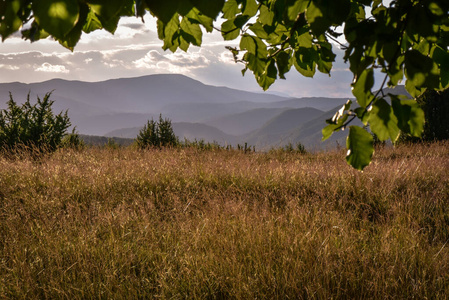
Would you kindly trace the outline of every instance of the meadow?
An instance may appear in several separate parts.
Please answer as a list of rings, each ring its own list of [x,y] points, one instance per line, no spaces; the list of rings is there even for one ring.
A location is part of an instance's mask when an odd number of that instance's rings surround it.
[[[377,149],[372,164],[360,173],[346,165],[343,150],[306,154],[290,153],[282,150],[265,153],[219,150],[206,151],[193,148],[138,150],[129,147],[114,149],[92,147],[79,150],[61,149],[39,160],[18,152],[17,157],[0,156],[0,299],[123,299],[146,298],[179,299],[364,299],[447,298],[449,292],[449,143],[429,144]]]

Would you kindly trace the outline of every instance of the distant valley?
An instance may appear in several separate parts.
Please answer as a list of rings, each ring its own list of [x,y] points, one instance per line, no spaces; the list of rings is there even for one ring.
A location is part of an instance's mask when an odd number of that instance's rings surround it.
[[[331,117],[340,106],[346,102],[348,98],[289,98],[267,93],[255,93],[222,87],[210,86],[182,75],[168,74],[109,80],[101,82],[87,82],[56,79],[39,83],[27,84],[17,82],[0,84],[0,107],[4,108],[11,92],[15,101],[19,103],[23,102],[30,91],[32,101],[38,96],[43,97],[46,92],[53,91],[51,98],[54,102],[53,108],[56,112],[67,110],[72,123],[80,134],[124,138],[135,138],[148,119],[158,118],[160,114],[171,119],[176,135],[181,139],[215,141],[223,145],[247,142],[258,149],[264,149],[300,142],[309,148],[315,149],[334,146],[338,143],[344,143],[345,133],[337,133],[325,143],[321,143],[321,130],[325,125],[325,119]]]

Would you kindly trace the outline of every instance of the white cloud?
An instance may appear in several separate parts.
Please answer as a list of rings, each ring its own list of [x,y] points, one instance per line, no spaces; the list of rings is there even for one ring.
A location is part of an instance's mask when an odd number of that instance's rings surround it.
[[[47,63],[44,63],[34,71],[42,72],[59,73],[69,73],[69,71],[65,66],[61,65],[50,65],[52,64],[45,62]]]
[[[224,51],[219,54],[218,60],[223,63],[228,64],[235,64],[235,61],[233,56],[231,52],[227,50],[228,51]]]
[[[182,73],[188,73],[195,69],[202,68],[206,68],[210,63],[209,57],[206,57],[205,51],[190,52],[181,52],[162,54],[155,50],[151,50],[142,58],[133,61],[134,66],[139,69],[147,69],[152,70],[157,72]]]
[[[0,69],[3,69],[15,71],[20,69],[19,67],[14,65],[10,65],[0,64]]]

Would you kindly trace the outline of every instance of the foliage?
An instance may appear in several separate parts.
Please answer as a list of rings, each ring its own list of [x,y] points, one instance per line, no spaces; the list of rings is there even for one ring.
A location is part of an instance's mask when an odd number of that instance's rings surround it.
[[[0,155],[0,258],[0,299],[7,299],[270,299],[445,299],[449,293],[449,167],[449,143],[380,149],[371,165],[362,172],[354,172],[341,158],[341,152],[312,153],[301,155],[257,152],[249,155],[239,151],[203,151],[191,148],[138,151],[129,147],[112,151],[97,147],[88,147],[79,152],[64,148],[36,163],[26,158],[12,161]]]
[[[283,147],[279,148],[274,148],[270,149],[270,152],[276,153],[277,152],[298,153],[296,154],[306,154],[307,152],[304,145],[299,142],[298,142],[295,147],[292,143],[289,143]]]
[[[211,32],[214,28],[214,21],[220,14],[224,20],[220,30],[225,40],[241,39],[237,48],[228,47],[237,61],[244,64],[243,74],[250,69],[262,89],[266,89],[279,78],[284,79],[286,73],[293,68],[304,76],[313,77],[317,70],[325,74],[330,74],[335,58],[332,42],[340,45],[345,51],[344,58],[353,74],[352,91],[359,107],[351,108],[352,101],[338,111],[323,130],[323,139],[327,138],[334,132],[346,128],[356,117],[368,125],[381,141],[389,139],[396,141],[401,131],[414,136],[421,136],[424,120],[423,113],[415,101],[393,96],[391,104],[386,101],[382,88],[386,85],[394,87],[404,80],[407,91],[415,98],[428,90],[442,90],[449,87],[449,3],[445,0],[392,0],[387,7],[381,0],[208,0],[170,0],[166,1],[136,0],[113,0],[108,2],[89,0],[63,0],[56,2],[49,0],[13,0],[1,2],[0,11],[2,18],[0,22],[0,33],[4,39],[20,29],[23,24],[32,23],[21,32],[25,38],[35,41],[50,35],[67,48],[73,49],[83,32],[88,33],[101,28],[113,33],[121,17],[135,15],[140,17],[149,11],[158,21],[158,36],[163,42],[163,48],[175,51],[179,48],[185,51],[192,45],[201,46],[203,31]],[[374,150],[371,136],[351,125],[348,137],[348,162],[357,169],[362,169],[369,164]],[[379,90],[374,93],[374,76],[376,69],[385,75]],[[344,44],[338,41],[340,37],[344,38]]]
[[[425,113],[425,119],[424,130],[422,136],[422,140],[430,142],[431,141],[440,141],[449,139],[449,89],[440,92],[431,90],[426,91],[424,94],[417,98],[417,101]]]
[[[158,147],[176,146],[179,142],[173,130],[172,124],[170,119],[166,118],[164,119],[160,114],[158,123],[152,119],[147,121],[147,123],[142,129],[139,133],[136,139],[136,143],[139,148]]]
[[[432,90],[428,90],[417,98],[417,102],[424,112],[425,114],[425,121],[422,135],[421,137],[417,137],[401,132],[396,144],[408,143],[429,142],[445,140],[449,139],[449,123],[446,121],[449,116],[449,89],[440,92]]]
[[[113,138],[107,138],[107,142],[105,146],[106,148],[116,150],[114,149],[119,149],[121,147],[119,143],[117,143],[117,141]]]
[[[86,146],[85,143],[80,136],[75,130],[75,128],[73,128],[72,132],[66,135],[61,141],[61,147],[66,148],[74,149],[79,150],[83,149]]]
[[[207,142],[202,139],[199,140],[195,139],[191,141],[185,138],[184,141],[179,144],[182,148],[193,148],[201,150],[211,151],[216,150],[232,150],[232,146],[229,145],[225,147],[221,146],[218,142]]]
[[[52,110],[52,106],[54,102],[50,100],[51,93],[47,93],[42,100],[38,96],[36,104],[31,104],[30,99],[30,95],[28,94],[26,102],[19,106],[14,100],[10,93],[10,99],[7,103],[7,109],[0,110],[0,146],[7,149],[12,149],[18,146],[23,147],[29,147],[38,150],[53,151],[60,145],[63,138],[67,133],[67,129],[71,125],[66,111],[55,115]]]
[[[109,141],[111,140],[111,139],[120,146],[124,146],[124,147],[132,145],[135,141],[135,139],[126,138],[114,137],[94,136],[90,135],[86,135],[80,134],[79,136],[83,143],[84,143],[89,146],[104,147],[108,145],[108,143],[113,143]]]

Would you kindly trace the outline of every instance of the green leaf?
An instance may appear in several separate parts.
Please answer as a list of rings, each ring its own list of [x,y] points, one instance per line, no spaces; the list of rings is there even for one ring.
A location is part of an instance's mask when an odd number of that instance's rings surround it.
[[[327,120],[325,121],[332,124],[329,124],[322,129],[322,141],[324,141],[331,137],[334,132],[337,132],[345,128],[342,127],[349,117],[349,115],[348,114],[344,114],[341,118],[338,119],[336,123],[332,123],[331,120]]]
[[[22,37],[26,39],[28,39],[32,42],[47,38],[49,35],[46,31],[39,27],[39,25],[34,21],[31,25],[31,27],[25,30],[22,30]]]
[[[249,28],[254,34],[260,38],[264,39],[268,39],[269,38],[269,34],[267,31],[266,24],[264,27],[260,22],[256,22],[256,23],[250,25]],[[269,28],[271,28],[270,26]]]
[[[424,87],[416,87],[410,80],[406,80],[405,87],[407,91],[412,97],[412,98],[416,98],[423,94],[427,89]]]
[[[255,76],[258,83],[263,89],[265,91],[274,83],[277,77],[277,71],[275,65],[274,60],[269,60],[266,64],[264,72],[259,76]]]
[[[180,29],[182,30],[181,34],[182,36],[187,42],[197,46],[200,46],[202,41],[202,32],[200,26],[197,24],[192,24],[189,20],[188,18],[183,18],[180,24]]]
[[[320,53],[320,58],[317,63],[317,66],[319,71],[325,74],[330,74],[330,72],[333,66],[333,63],[335,60],[336,55],[332,52],[332,46],[328,43],[322,43],[321,41],[320,46],[320,50],[319,55]]]
[[[242,14],[247,16],[252,17],[257,13],[259,7],[258,6],[257,2],[254,0],[244,0],[243,3],[243,9]]]
[[[297,45],[301,47],[307,48],[311,48],[313,44],[313,38],[308,29],[306,28],[301,28],[301,30],[299,30],[295,33],[297,34],[296,39]]]
[[[238,15],[240,16],[238,16],[223,23],[221,27],[222,35],[225,40],[232,40],[236,38],[240,35],[240,31],[244,24],[249,20],[249,16]]]
[[[245,54],[243,58],[247,63],[247,68],[248,68],[253,71],[253,72],[256,77],[256,79],[260,76],[265,72],[266,64],[267,64],[266,59],[262,59],[251,53],[247,52]]]
[[[388,73],[390,79],[388,83],[389,86],[396,86],[400,83],[399,82],[403,80],[404,74],[403,67],[402,69],[402,64],[404,60],[404,56],[399,56],[396,60],[391,63],[390,62],[389,68],[387,71],[387,75]]]
[[[166,0],[162,1],[158,0],[146,0],[146,3],[151,12],[163,23],[166,24],[170,22],[175,14],[177,13],[178,7],[181,1],[184,1],[182,0]],[[114,0],[117,1],[121,1],[119,0]]]
[[[272,26],[273,24],[275,15],[273,11],[268,9],[267,6],[263,5],[262,5],[259,11],[259,16],[258,21],[264,25],[267,25]]]
[[[326,123],[330,124],[328,125],[322,129],[322,141],[325,141],[327,139],[335,132],[342,130],[345,124],[345,123],[349,117],[349,115],[345,113],[345,112],[351,108],[352,102],[351,100],[348,100],[334,115],[331,119],[326,119]]]
[[[335,124],[330,124],[326,126],[322,129],[322,141],[324,141],[331,137],[334,132],[338,126]]]
[[[78,21],[74,28],[65,36],[63,40],[59,40],[60,44],[66,48],[72,51],[74,50],[74,48],[78,42],[81,37],[84,25],[86,22],[89,10],[89,7],[85,4],[81,4],[80,11],[80,16]]]
[[[369,113],[369,121],[370,127],[373,133],[375,133],[380,140],[383,141],[387,140],[389,137],[394,143],[399,136],[400,130],[398,124],[398,120],[394,113],[394,112],[390,105],[383,99],[377,99],[374,103]]]
[[[223,18],[228,19],[228,20],[231,19],[235,18],[237,14],[239,14],[241,11],[239,7],[239,3],[235,0],[230,0],[226,1],[223,7]]]
[[[304,12],[306,10],[308,3],[308,1],[298,0],[300,1],[294,1],[291,6],[290,4],[287,9],[287,16],[290,21],[295,21],[299,14]]]
[[[205,27],[207,32],[212,32],[213,30],[213,19],[207,16],[202,14],[195,8],[194,8],[189,11],[189,13],[185,16],[190,19],[188,20],[193,23],[198,23],[204,26]]]
[[[133,15],[134,11],[134,0],[88,0],[88,3],[91,9],[96,15],[97,19],[101,22],[103,28],[112,33],[114,33],[116,29],[121,16],[128,16]]]
[[[405,55],[405,73],[408,80],[412,84],[417,88],[424,87],[430,88],[434,89],[439,87],[439,79],[438,68],[431,58],[414,49],[409,51]]]
[[[341,25],[346,19],[349,14],[351,9],[350,5],[350,1],[346,0],[334,0],[330,1],[320,0],[316,0],[314,1],[310,1],[306,11],[306,16],[311,28],[315,35],[319,36],[323,34],[333,25]]]
[[[432,55],[433,60],[437,63],[440,68],[441,72],[440,71],[441,77],[441,84],[444,89],[449,87],[449,52],[444,50],[439,46],[435,46],[435,48]]]
[[[317,6],[315,2],[311,1],[309,6],[306,11],[306,13],[307,19],[313,32],[318,36],[324,33],[331,25],[332,24],[329,19],[325,18],[325,17],[321,8],[321,7]]]
[[[246,50],[261,59],[266,59],[268,54],[267,47],[265,43],[259,38],[257,36],[253,36],[246,34],[244,34],[241,39],[240,43],[240,47],[242,50]]]
[[[191,3],[203,14],[213,19],[215,19],[222,10],[224,6],[225,2],[224,0],[190,0]],[[168,2],[165,0],[164,1],[160,1],[164,3]]]
[[[69,33],[73,28],[78,20],[79,16],[79,6],[77,0],[60,0],[56,1],[46,0],[41,0],[39,1],[33,1],[32,6],[35,19],[41,28],[58,39],[64,39],[65,35]]]
[[[0,14],[3,18],[0,23],[0,34],[2,37],[2,41],[6,41],[4,40],[13,33],[20,29],[22,25],[22,21],[17,14],[20,8],[20,0],[12,0],[2,4],[0,8]]]
[[[358,170],[362,170],[371,163],[372,156],[374,152],[373,139],[372,135],[365,130],[357,126],[350,126],[349,133],[346,144],[348,151],[346,158],[348,164]]]
[[[280,79],[285,79],[285,74],[290,70],[292,65],[291,54],[291,50],[286,50],[288,51],[282,51],[278,53],[275,57],[276,62],[279,74]]]
[[[175,14],[171,20],[166,24],[159,20],[158,21],[157,26],[158,24],[158,32],[159,38],[163,40],[164,42],[163,48],[164,50],[169,49],[173,52],[175,52],[180,43],[179,39],[179,28],[180,24],[179,19],[179,15]]]
[[[294,65],[297,71],[300,73],[304,76],[309,77],[313,77],[315,73],[316,69],[316,61],[317,55],[316,51],[312,48],[304,48],[300,47],[299,49],[295,51],[294,58]]]
[[[356,82],[352,84],[353,88],[352,93],[356,97],[357,101],[362,108],[366,108],[366,107],[374,97],[371,90],[374,84],[374,72],[372,68],[366,69],[360,74],[356,80]]]
[[[91,10],[90,10],[86,19],[86,21],[83,27],[83,31],[87,33],[89,33],[98,29],[101,29],[102,27],[101,21],[98,18],[95,13]]]
[[[420,137],[422,133],[424,126],[425,118],[423,110],[419,107],[418,103],[414,100],[402,100],[396,95],[388,94],[392,100],[392,105],[394,113],[398,120],[398,126],[400,130],[413,136]]]
[[[435,2],[431,2],[429,5],[429,9],[431,12],[433,14],[437,16],[442,16],[444,15],[444,11],[442,7],[437,3]]]

